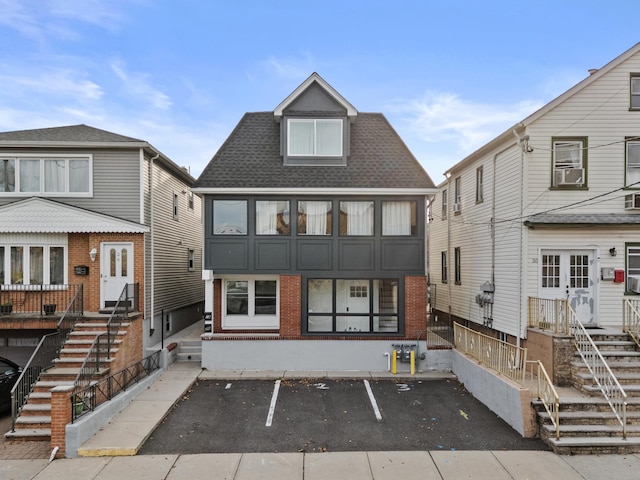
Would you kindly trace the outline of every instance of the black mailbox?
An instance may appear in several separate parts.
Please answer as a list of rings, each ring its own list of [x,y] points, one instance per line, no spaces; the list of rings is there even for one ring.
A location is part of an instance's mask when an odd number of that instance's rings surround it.
[[[85,265],[81,265],[79,266],[75,266],[74,269],[74,273],[77,275],[88,275],[89,273],[89,267]]]

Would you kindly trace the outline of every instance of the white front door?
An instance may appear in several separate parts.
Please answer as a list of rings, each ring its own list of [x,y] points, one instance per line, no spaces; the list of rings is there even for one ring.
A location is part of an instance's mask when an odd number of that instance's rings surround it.
[[[338,313],[348,313],[353,315],[338,315],[336,318],[336,331],[368,332],[370,330],[369,319],[369,280],[338,280],[336,288],[336,308]],[[365,315],[352,316],[360,313]]]
[[[113,306],[120,296],[126,284],[132,284],[134,280],[133,275],[133,243],[101,243],[101,307]]]
[[[539,283],[540,297],[552,299],[560,298],[567,299],[571,307],[576,313],[583,326],[597,326],[596,287],[594,260],[595,256],[592,250],[542,250],[540,261],[540,279]]]

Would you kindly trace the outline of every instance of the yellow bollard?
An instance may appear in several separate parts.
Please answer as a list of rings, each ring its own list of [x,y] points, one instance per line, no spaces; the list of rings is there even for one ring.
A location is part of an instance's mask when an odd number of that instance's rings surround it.
[[[410,361],[411,375],[414,375],[415,373],[415,351],[413,350],[411,350],[410,355]]]
[[[396,350],[393,350],[392,353],[392,361],[391,372],[392,374],[396,374],[397,370],[397,367]]]

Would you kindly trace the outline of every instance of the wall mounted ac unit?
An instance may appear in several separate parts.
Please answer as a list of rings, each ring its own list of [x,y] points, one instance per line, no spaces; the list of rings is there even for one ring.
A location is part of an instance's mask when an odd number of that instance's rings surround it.
[[[629,210],[632,209],[640,209],[640,193],[631,193],[633,194],[629,194],[625,195],[625,209]]]
[[[626,278],[628,278],[628,290],[636,293],[640,293],[640,276],[636,275],[630,275]]]
[[[561,169],[555,169],[554,173],[556,186],[571,185],[582,185],[584,182],[584,168],[565,168]]]
[[[453,206],[453,211],[456,212],[456,213],[461,211],[461,204],[459,203],[455,203]]]

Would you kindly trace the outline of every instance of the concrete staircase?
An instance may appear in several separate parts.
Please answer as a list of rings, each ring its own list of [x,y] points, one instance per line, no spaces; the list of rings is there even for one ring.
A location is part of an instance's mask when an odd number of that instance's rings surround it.
[[[557,454],[624,454],[640,452],[640,352],[635,344],[627,334],[608,331],[600,332],[594,329],[589,333],[615,376],[628,396],[626,428],[627,436],[623,438],[622,427],[578,353],[571,365],[573,393],[561,394],[559,415],[560,427],[560,439],[555,439],[555,429],[540,402],[533,402],[537,412],[540,436]]]
[[[51,389],[58,386],[68,386],[73,384],[96,336],[106,331],[106,319],[85,319],[77,323],[60,353],[59,357],[54,362],[54,367],[42,372],[34,388],[15,423],[15,431],[6,433],[5,437],[9,440],[49,440],[51,436]],[[110,352],[110,357],[93,377],[97,380],[110,374],[110,366],[127,331],[129,324],[123,323]]]
[[[194,362],[201,363],[202,357],[202,341],[199,339],[190,340],[190,339],[178,340],[178,349],[176,361],[183,362]]]

